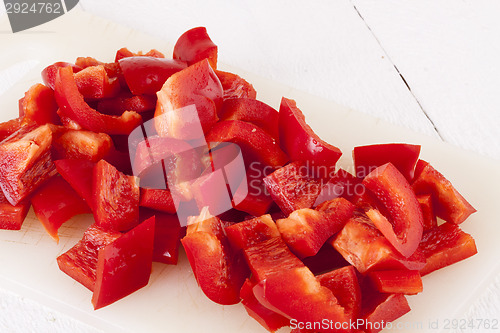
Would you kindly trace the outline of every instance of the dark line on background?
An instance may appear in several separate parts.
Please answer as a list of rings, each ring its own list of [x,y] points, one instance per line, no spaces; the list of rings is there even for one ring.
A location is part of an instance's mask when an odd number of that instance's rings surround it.
[[[442,141],[445,141],[443,137],[437,128],[433,121],[425,110],[422,105],[413,92],[410,87],[406,80],[393,61],[381,43],[360,12],[357,8],[353,1],[354,0],[350,0],[353,7],[366,26],[381,48],[387,58],[393,66],[399,75],[411,94],[426,117],[431,124],[438,135]]]

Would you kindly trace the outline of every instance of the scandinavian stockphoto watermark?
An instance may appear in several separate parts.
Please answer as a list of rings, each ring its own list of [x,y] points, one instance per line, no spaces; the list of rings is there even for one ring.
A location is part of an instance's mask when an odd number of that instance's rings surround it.
[[[57,18],[63,15],[72,9],[78,4],[79,0],[41,0],[4,0],[5,7],[13,33],[19,32],[25,30],[38,26]]]

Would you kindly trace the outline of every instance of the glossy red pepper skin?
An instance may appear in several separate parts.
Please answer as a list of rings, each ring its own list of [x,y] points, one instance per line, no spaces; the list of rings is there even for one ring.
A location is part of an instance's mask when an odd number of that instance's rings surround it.
[[[459,224],[463,222],[472,214],[477,211],[453,186],[451,182],[443,176],[440,172],[435,169],[428,163],[420,159],[417,165],[415,178],[412,184],[412,188],[418,195],[423,194],[430,194],[432,198],[435,214],[439,217],[448,222]]]
[[[8,138],[0,143],[0,187],[9,203],[15,206],[25,199],[47,180],[57,173],[51,157],[50,148],[52,141],[52,131],[48,125],[43,125],[33,129],[33,126],[26,126],[21,128]]]
[[[387,327],[387,323],[396,320],[411,310],[404,295],[400,294],[382,294],[375,291],[367,293],[363,289],[363,298],[361,314],[361,319],[363,320],[364,324],[363,330],[367,333],[377,333],[381,331],[385,324]]]
[[[22,201],[15,206],[11,205],[6,199],[1,190],[0,193],[0,229],[7,230],[20,230],[22,226],[30,207],[30,202],[27,200]]]
[[[158,101],[155,113],[155,126],[158,133],[161,136],[187,140],[198,139],[210,130],[218,120],[217,111],[220,107],[222,103],[223,93],[222,85],[209,64],[207,60],[202,60],[171,76],[165,83],[159,92],[157,93]],[[193,104],[196,109],[196,113],[187,115],[184,108]],[[201,130],[198,128],[201,123]]]
[[[93,194],[92,189],[93,171],[96,163],[87,160],[67,159],[62,160],[58,160],[54,162],[58,172],[71,186],[82,199],[88,204],[90,208],[93,208]]]
[[[423,219],[423,228],[424,232],[431,229],[435,227],[437,227],[437,219],[435,214],[434,211],[432,200],[432,196],[430,195],[417,195],[417,199],[420,205],[422,211]]]
[[[178,261],[179,248],[181,244],[180,241],[183,236],[184,231],[180,224],[179,220],[176,215],[157,212],[154,214],[156,222],[154,241],[153,261],[172,265],[176,265]]]
[[[104,133],[96,133],[91,131],[67,129],[63,129],[54,135],[52,149],[53,157],[55,160],[62,159],[72,159],[87,160],[95,163],[108,156],[113,147],[113,143],[111,137]]]
[[[101,114],[87,104],[79,91],[75,81],[71,67],[61,67],[57,75],[55,83],[55,94],[57,102],[60,108],[59,112],[60,116],[68,118],[75,122],[85,129],[100,133],[101,132],[111,134],[128,134],[142,122],[141,116],[134,112],[124,112],[120,117]]]
[[[248,269],[244,262],[240,252],[236,251],[229,246],[229,242],[224,233],[222,221],[215,217],[206,217],[202,214],[193,221],[188,222],[187,234],[181,241],[197,281],[205,295],[210,299],[218,304],[227,305],[239,303],[240,299],[239,294],[241,288],[244,282],[249,275]]]
[[[82,67],[79,66],[75,64],[64,62],[57,62],[45,68],[41,73],[42,78],[45,85],[53,90],[55,89],[55,83],[57,74],[59,70],[59,68],[64,67],[70,67],[72,68],[74,73],[76,73],[82,70]]]
[[[279,141],[279,127],[278,123],[279,119],[279,114],[274,108],[258,100],[250,98],[232,98],[228,99],[225,99],[219,112],[218,115],[221,121],[228,120],[239,120],[249,122],[254,124],[261,128],[273,137],[277,141]]]
[[[159,91],[170,76],[186,68],[187,64],[183,61],[168,59],[146,56],[135,56],[131,57],[122,58],[119,62],[125,80],[132,94],[137,95],[154,95]]]
[[[419,247],[426,259],[426,265],[419,271],[422,276],[430,273],[436,270],[453,264],[468,258],[476,254],[477,250],[474,239],[468,234],[462,231],[459,226],[448,222],[425,232],[422,238],[422,241]]]
[[[352,202],[356,201],[357,196],[365,191],[364,186],[361,184],[362,180],[354,176],[348,172],[340,168],[336,172],[328,181],[324,183],[314,205],[318,205],[324,202],[337,198],[342,197]]]
[[[255,99],[257,94],[255,90],[251,84],[239,76],[233,73],[216,70],[215,72],[221,83],[224,91],[223,96],[224,100],[238,98],[242,98]]]
[[[417,145],[398,143],[391,143],[389,144],[381,144],[355,147],[353,151],[353,156],[356,172],[356,176],[359,178],[363,178],[376,168],[390,162],[402,173],[409,182],[413,179],[415,167],[420,153],[421,146]]]
[[[66,181],[61,177],[56,176],[51,179],[40,188],[34,194],[31,199],[32,206],[37,217],[39,219],[50,236],[57,242],[59,241],[58,230],[63,224],[74,216],[92,212],[86,203]]]
[[[414,295],[423,291],[423,284],[418,270],[388,270],[386,271],[377,271],[371,272],[367,275],[375,289],[382,293]]]
[[[386,216],[376,208],[369,209],[366,213],[372,221],[382,233],[397,250],[406,257],[410,257],[416,250],[422,237],[423,227],[423,218],[421,209],[418,201],[411,187],[406,179],[390,162],[379,167],[374,170],[364,178],[363,184],[380,202],[386,212]]]
[[[60,124],[60,120],[57,114],[58,106],[56,102],[53,90],[41,84],[35,84],[26,92],[24,97],[21,101],[20,106],[20,117],[23,117],[22,123],[36,123],[39,125],[43,125],[47,123],[56,124]]]
[[[107,306],[147,285],[151,274],[153,253],[155,225],[155,218],[153,217],[143,222],[134,228],[100,249],[98,253],[96,272],[96,283],[93,291],[92,302],[95,310]]]
[[[154,112],[156,105],[157,100],[156,96],[148,95],[140,95],[122,94],[117,97],[103,100],[100,100],[97,105],[97,111],[105,114],[118,116],[122,114],[126,111],[133,111],[138,113],[144,116],[145,113]]]
[[[178,39],[174,47],[173,56],[174,59],[178,59],[186,62],[191,65],[204,59],[208,59],[209,62],[213,69],[217,69],[217,47],[210,38],[207,33],[206,28],[202,27],[198,27],[189,30],[182,34]]]
[[[95,100],[115,97],[120,93],[121,87],[118,79],[114,78],[110,79],[103,65],[96,66],[89,66],[74,74],[75,81],[79,91],[86,100]]]
[[[261,242],[280,237],[280,234],[273,220],[270,215],[264,215],[262,216],[251,219],[226,227],[225,230],[232,247],[238,250],[243,250],[256,245]]]
[[[339,253],[362,274],[369,271],[406,269],[415,270],[419,270],[425,266],[425,258],[420,250],[415,251],[413,255],[407,258],[400,254],[377,229],[365,222],[361,218],[357,217],[348,221],[344,227],[330,242]]]
[[[164,190],[160,189],[141,188],[140,193],[141,193],[139,206],[144,207],[171,214],[176,214],[176,209],[174,201],[170,192],[168,189]]]
[[[106,161],[102,160],[95,165],[93,172],[92,190],[93,194],[93,206],[94,217],[98,226],[108,230],[123,231],[129,230],[134,227],[139,223],[139,209],[140,191],[135,178],[131,176],[124,175]]]
[[[287,98],[282,98],[279,113],[279,127],[280,145],[284,152],[287,153],[291,160],[296,161],[308,161],[314,165],[330,167],[335,165],[342,154],[338,148],[331,145],[320,139],[314,132],[309,125],[306,124],[304,116],[301,111],[296,105],[295,101]]]

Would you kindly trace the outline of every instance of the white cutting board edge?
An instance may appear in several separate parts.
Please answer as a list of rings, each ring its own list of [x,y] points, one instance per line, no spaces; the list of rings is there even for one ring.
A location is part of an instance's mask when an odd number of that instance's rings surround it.
[[[479,254],[473,258],[424,278],[424,291],[421,295],[408,297],[413,311],[399,320],[404,323],[439,319],[461,319],[468,307],[493,280],[500,270],[496,258],[500,245],[495,242],[500,227],[496,224],[495,199],[499,197],[500,179],[498,172],[500,163],[400,127],[394,126],[333,103],[269,81],[237,69],[221,66],[242,76],[257,87],[258,98],[277,108],[282,95],[294,99],[305,114],[308,122],[323,139],[340,147],[345,153],[339,165],[346,167],[351,165],[350,152],[355,145],[389,142],[404,142],[422,144],[422,156],[445,174],[479,211],[463,224],[463,228],[476,238]],[[255,321],[247,316],[241,305],[223,307],[210,302],[200,291],[183,255],[179,266],[172,267],[156,264],[148,287],[102,310],[92,311],[90,292],[59,271],[55,260],[56,256],[70,248],[81,236],[82,231],[90,224],[91,217],[78,217],[62,227],[60,244],[56,245],[45,232],[32,213],[20,232],[0,231],[0,264],[4,267],[0,273],[0,287],[37,301],[104,331],[159,331],[173,330],[190,332],[202,329],[206,332],[234,331],[247,332],[264,331]],[[29,73],[0,98],[0,108],[2,121],[17,116],[17,101],[31,84],[41,81],[39,71],[54,61],[73,61],[78,56],[92,56],[105,61],[112,61],[115,50],[126,45],[133,51],[157,48],[168,56],[173,44],[150,37],[92,16],[80,10],[76,10],[37,29],[46,33],[28,32],[14,35],[0,35],[0,43],[5,46],[0,57],[3,69],[24,60],[38,62]],[[223,53],[224,46],[219,44],[219,50]],[[0,29],[6,25],[5,21],[0,23]]]

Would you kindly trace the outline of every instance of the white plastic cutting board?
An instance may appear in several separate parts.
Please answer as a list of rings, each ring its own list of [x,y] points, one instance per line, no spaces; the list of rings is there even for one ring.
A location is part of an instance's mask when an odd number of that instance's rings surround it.
[[[424,293],[408,298],[413,311],[397,321],[409,326],[399,332],[430,332],[428,324],[438,320],[442,329],[446,320],[463,318],[464,311],[500,271],[498,259],[500,226],[498,222],[497,209],[500,192],[500,164],[433,139],[386,123],[335,104],[265,80],[239,70],[220,66],[241,75],[253,84],[258,93],[258,98],[277,108],[282,95],[294,99],[305,114],[308,122],[323,139],[341,148],[344,154],[339,165],[350,170],[352,148],[358,145],[389,142],[404,142],[422,145],[422,156],[448,177],[465,197],[477,208],[478,212],[462,225],[464,230],[476,238],[479,254],[472,258],[424,278]],[[106,308],[96,311],[92,309],[90,292],[58,270],[56,257],[70,248],[81,238],[82,233],[92,222],[91,216],[79,216],[60,228],[60,243],[56,244],[45,232],[31,211],[21,231],[0,231],[0,287],[34,300],[107,332],[266,332],[245,311],[241,305],[220,306],[209,301],[199,289],[185,256],[181,254],[179,266],[155,264],[149,286]],[[155,48],[170,55],[174,41],[161,41],[113,24],[80,11],[75,10],[60,18],[29,32],[14,34],[0,33],[0,73],[15,80],[22,72],[23,77],[7,90],[8,82],[0,82],[0,122],[17,116],[17,102],[32,83],[41,82],[40,71],[47,65],[57,61],[74,61],[77,56],[91,56],[104,61],[112,61],[116,50],[124,46],[134,51]],[[5,16],[0,25],[2,31],[10,30]],[[219,44],[222,53],[225,46]]]

